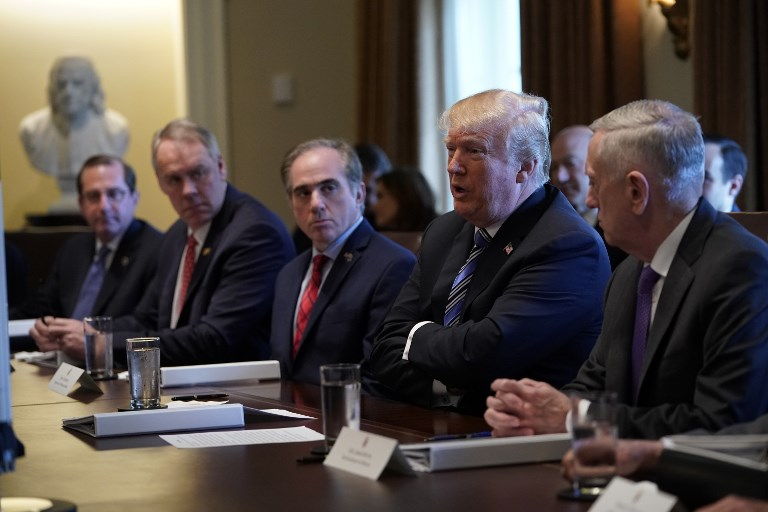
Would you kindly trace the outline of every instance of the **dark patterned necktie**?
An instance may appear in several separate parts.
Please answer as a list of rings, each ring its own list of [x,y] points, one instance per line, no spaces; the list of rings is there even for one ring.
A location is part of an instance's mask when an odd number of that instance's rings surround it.
[[[111,250],[105,245],[103,245],[91,265],[81,287],[75,307],[72,313],[72,318],[82,320],[84,317],[92,315],[92,310],[102,285],[106,272],[105,262]]]
[[[491,239],[490,235],[486,230],[481,228],[475,232],[474,239],[474,245],[465,263],[460,270],[452,285],[445,311],[444,320],[444,326],[452,326],[458,323],[464,303],[470,281],[477,266],[479,258]]]
[[[639,389],[640,376],[644,360],[651,315],[652,299],[652,293],[654,286],[660,277],[650,266],[645,266],[642,270],[638,282],[636,301],[635,318],[632,347],[631,360],[632,392],[636,399]]]

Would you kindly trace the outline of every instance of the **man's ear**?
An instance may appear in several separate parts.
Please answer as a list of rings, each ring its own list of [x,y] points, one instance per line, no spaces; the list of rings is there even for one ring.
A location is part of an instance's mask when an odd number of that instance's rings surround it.
[[[365,201],[366,192],[365,183],[361,181],[353,192],[354,192],[356,203],[359,205],[364,205]]]
[[[648,205],[650,192],[650,183],[644,174],[637,170],[632,170],[624,177],[624,183],[626,196],[630,203],[632,212],[640,216],[646,209]]]
[[[517,173],[515,178],[517,183],[522,183],[530,179],[533,175],[536,170],[538,163],[538,161],[534,159],[521,162],[520,170]]]
[[[743,185],[744,177],[740,174],[736,174],[729,180],[728,189],[728,193],[730,196],[735,198],[739,193]]]

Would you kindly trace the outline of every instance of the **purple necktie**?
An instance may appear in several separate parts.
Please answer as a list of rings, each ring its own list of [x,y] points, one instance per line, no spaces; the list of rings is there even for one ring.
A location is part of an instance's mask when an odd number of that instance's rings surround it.
[[[481,228],[474,234],[474,245],[465,263],[460,270],[452,285],[448,298],[444,318],[444,326],[452,326],[458,323],[471,278],[478,264],[479,257],[492,238],[486,230]]]
[[[92,310],[102,285],[106,272],[105,262],[110,252],[109,246],[103,245],[91,265],[81,287],[76,304],[71,316],[75,319],[82,320],[83,318],[92,314]]]
[[[638,282],[636,301],[635,318],[632,348],[631,372],[633,397],[637,399],[639,388],[640,376],[642,369],[651,317],[652,297],[653,287],[661,276],[649,266],[645,266],[641,272]]]

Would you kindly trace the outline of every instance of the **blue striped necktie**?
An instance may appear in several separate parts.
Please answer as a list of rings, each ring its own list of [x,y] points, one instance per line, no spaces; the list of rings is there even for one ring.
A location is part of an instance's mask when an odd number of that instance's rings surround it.
[[[79,296],[72,314],[72,318],[80,320],[92,314],[92,310],[102,285],[106,272],[105,262],[111,250],[105,245],[103,245],[92,263],[80,289]]]
[[[479,258],[490,241],[492,236],[484,229],[482,228],[475,232],[474,239],[474,245],[465,263],[454,280],[449,294],[444,317],[444,326],[452,326],[458,323],[460,318],[468,288],[473,274],[478,264]]]

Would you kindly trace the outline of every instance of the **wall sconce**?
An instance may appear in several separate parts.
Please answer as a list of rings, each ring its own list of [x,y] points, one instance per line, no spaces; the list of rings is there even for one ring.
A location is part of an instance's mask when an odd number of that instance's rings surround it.
[[[659,4],[662,14],[666,17],[668,27],[673,36],[673,41],[675,54],[680,58],[684,60],[688,58],[691,49],[689,39],[689,0],[649,0],[649,4]]]

